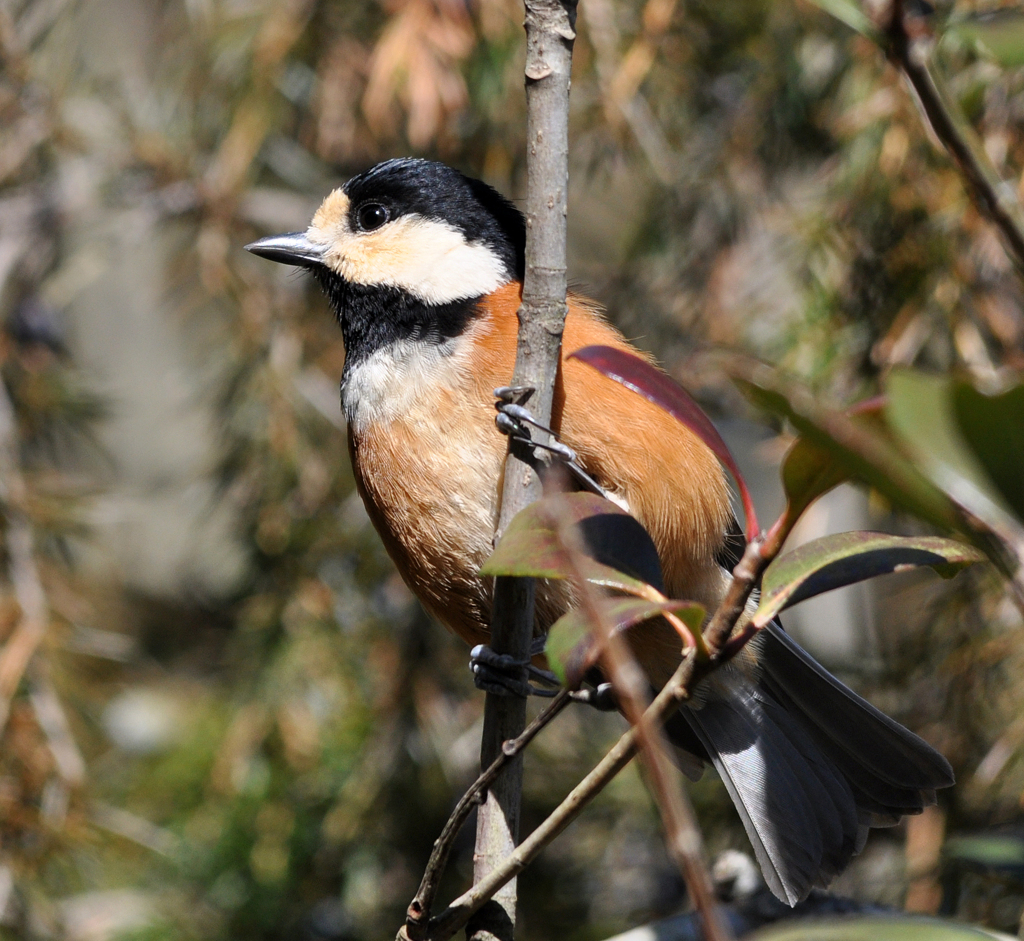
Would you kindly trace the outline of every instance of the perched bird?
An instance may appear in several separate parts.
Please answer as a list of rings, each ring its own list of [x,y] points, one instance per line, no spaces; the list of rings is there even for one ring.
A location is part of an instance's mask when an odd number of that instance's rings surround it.
[[[428,611],[472,646],[488,642],[492,585],[477,573],[492,550],[506,440],[495,427],[494,390],[512,381],[524,265],[525,223],[519,211],[495,190],[438,162],[399,158],[379,164],[328,195],[306,231],[261,239],[246,247],[258,256],[311,270],[338,317],[347,353],[340,385],[356,482],[371,519],[401,574]],[[686,752],[680,766],[689,772],[710,760],[734,801],[769,887],[790,906],[832,879],[861,847],[869,826],[887,826],[935,801],[935,790],[953,784],[952,769],[941,755],[832,676],[774,624],[757,636],[740,658],[710,676],[694,699],[666,724],[670,735]],[[586,298],[571,294],[551,424],[588,474],[645,526],[659,551],[667,593],[715,608],[729,582],[727,533],[733,522],[726,479],[716,457],[694,434],[651,404],[566,355],[593,343],[634,350]],[[679,638],[661,621],[630,631],[632,649],[654,687],[662,686],[681,660]],[[536,633],[541,636],[565,608],[566,595],[550,585],[538,592]]]

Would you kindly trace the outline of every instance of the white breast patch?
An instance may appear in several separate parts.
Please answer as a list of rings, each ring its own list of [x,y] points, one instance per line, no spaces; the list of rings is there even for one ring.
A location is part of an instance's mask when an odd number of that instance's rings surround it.
[[[376,351],[351,369],[342,385],[342,402],[348,422],[357,434],[373,425],[388,423],[400,417],[407,417],[424,407],[432,407],[439,389],[463,389],[468,382],[471,352],[476,324],[459,336],[439,344],[426,340],[398,340]]]

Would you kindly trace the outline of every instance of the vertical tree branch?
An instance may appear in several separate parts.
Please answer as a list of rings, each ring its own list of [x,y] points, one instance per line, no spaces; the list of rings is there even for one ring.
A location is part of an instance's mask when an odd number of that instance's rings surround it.
[[[457,804],[436,841],[416,895],[407,910],[406,922],[398,934],[398,941],[422,941],[428,936],[429,920],[434,899],[449,855],[457,835],[473,809],[479,805],[487,789],[491,787],[509,762],[514,761],[540,731],[548,725],[573,699],[569,689],[563,689],[518,737],[503,743],[502,752],[487,769],[482,771]]]
[[[568,167],[568,102],[572,49],[575,36],[576,0],[526,0],[526,67],[528,174],[526,265],[513,384],[535,389],[529,406],[540,423],[549,424],[566,310],[566,222]],[[478,817],[474,880],[480,882],[512,852],[517,842],[523,759],[518,756],[489,790]],[[533,583],[529,580],[500,578],[495,585],[491,645],[495,651],[527,660],[533,629]],[[500,753],[503,741],[519,736],[525,725],[525,701],[487,694],[481,752],[481,766],[486,769]],[[516,887],[513,879],[475,917],[466,934],[475,941],[512,941],[515,921]],[[511,450],[506,462],[499,528],[499,535],[517,512],[540,496],[541,484],[534,471]]]

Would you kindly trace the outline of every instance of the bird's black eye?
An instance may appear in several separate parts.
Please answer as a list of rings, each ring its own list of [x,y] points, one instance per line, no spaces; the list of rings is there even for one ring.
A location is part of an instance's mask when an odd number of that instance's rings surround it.
[[[370,231],[375,230],[389,221],[390,213],[384,205],[377,203],[368,203],[359,207],[356,216],[358,227],[363,231]]]

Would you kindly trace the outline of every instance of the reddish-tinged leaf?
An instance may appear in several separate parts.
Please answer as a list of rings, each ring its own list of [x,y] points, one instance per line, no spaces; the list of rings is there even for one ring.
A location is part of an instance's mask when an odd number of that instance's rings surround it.
[[[819,497],[850,478],[850,472],[837,455],[826,447],[814,443],[805,436],[796,440],[783,459],[781,474],[787,505],[785,512],[772,528],[768,538],[768,543],[781,543],[788,535],[807,507]],[[855,403],[845,414],[866,427],[881,428],[885,401],[882,396]]]
[[[578,542],[582,551],[576,562],[588,581],[632,594],[650,594],[652,586],[660,593],[662,581],[657,555],[649,536],[637,521],[616,504],[590,493],[571,493],[547,497],[530,505],[514,517],[495,550],[481,568],[481,575],[564,579],[573,577],[577,568],[565,547],[567,540]]]
[[[689,394],[665,373],[637,355],[611,347],[596,345],[586,347],[572,353],[570,358],[576,358],[645,398],[667,412],[697,435],[715,454],[731,473],[739,489],[746,519],[746,535],[749,542],[760,533],[752,499],[744,479],[730,451],[711,421]]]
[[[824,592],[893,571],[925,566],[931,567],[944,577],[950,577],[965,566],[985,559],[983,552],[963,543],[939,537],[904,537],[872,532],[846,532],[814,540],[776,559],[765,572],[760,603],[752,621],[756,627],[763,627],[785,608]]]
[[[545,646],[545,652],[550,667],[564,684],[571,687],[578,685],[584,674],[598,660],[600,648],[593,640],[593,627],[583,609],[577,608],[562,616],[550,629]],[[695,633],[699,631],[706,613],[703,607],[693,602],[669,600],[661,603],[635,598],[601,598],[599,602],[601,613],[610,629],[623,631],[666,612],[674,612]]]
[[[787,534],[808,506],[820,496],[849,479],[849,473],[831,452],[803,438],[798,438],[786,454],[781,467],[782,480],[787,500],[787,507],[782,519]]]

